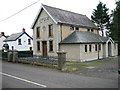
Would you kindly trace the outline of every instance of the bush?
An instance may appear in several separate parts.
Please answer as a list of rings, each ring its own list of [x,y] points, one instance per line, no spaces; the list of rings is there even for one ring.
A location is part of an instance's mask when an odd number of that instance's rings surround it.
[[[18,57],[33,57],[33,51],[18,51]]]

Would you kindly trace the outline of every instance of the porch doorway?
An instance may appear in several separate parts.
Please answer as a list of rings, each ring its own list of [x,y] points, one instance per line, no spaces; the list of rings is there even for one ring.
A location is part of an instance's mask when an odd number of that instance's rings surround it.
[[[112,56],[111,51],[112,47],[111,49],[111,42],[108,42],[108,56]]]
[[[42,41],[42,52],[43,56],[47,56],[47,41]]]

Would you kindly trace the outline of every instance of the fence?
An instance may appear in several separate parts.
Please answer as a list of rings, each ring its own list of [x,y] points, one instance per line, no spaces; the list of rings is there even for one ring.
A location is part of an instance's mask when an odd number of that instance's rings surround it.
[[[32,57],[19,57],[17,62],[29,64],[37,65],[46,66],[53,67],[57,68],[58,64],[58,57],[49,56],[45,57],[41,56],[34,56]]]
[[[4,52],[3,54],[3,50],[0,50],[0,59],[4,59],[4,60],[8,58],[8,52]]]
[[[12,50],[7,51],[9,52],[2,52],[2,60],[4,56],[5,57],[7,58],[7,61],[15,62],[19,63],[23,63],[35,65],[40,65],[45,66],[59,68],[57,69],[62,70],[64,68],[66,59],[66,53],[64,52],[60,52],[56,53],[59,55],[57,56],[38,56],[37,54],[37,56],[30,53],[29,54],[27,53],[19,53],[18,51]]]

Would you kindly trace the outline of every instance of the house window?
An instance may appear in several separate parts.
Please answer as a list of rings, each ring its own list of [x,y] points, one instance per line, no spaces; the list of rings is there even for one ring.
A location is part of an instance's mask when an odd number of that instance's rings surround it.
[[[23,45],[21,43],[21,39],[18,39],[18,45]]]
[[[31,45],[31,39],[28,39],[28,45]]]
[[[75,30],[79,30],[79,27],[76,27]]]
[[[37,27],[36,30],[36,38],[40,38],[40,27]]]
[[[53,51],[53,41],[49,41],[49,51]]]
[[[87,52],[87,45],[85,45],[85,52]]]
[[[49,35],[49,37],[53,36],[53,24],[49,24],[51,25],[48,25]]]
[[[97,51],[97,43],[95,46],[95,51]]]
[[[92,32],[95,30],[91,29],[91,33]]]
[[[74,27],[72,26],[70,26],[70,30],[74,30]]]
[[[99,44],[99,51],[101,51],[101,44]]]
[[[37,51],[40,51],[40,41],[37,41]]]
[[[89,52],[91,52],[91,45],[89,45]]]

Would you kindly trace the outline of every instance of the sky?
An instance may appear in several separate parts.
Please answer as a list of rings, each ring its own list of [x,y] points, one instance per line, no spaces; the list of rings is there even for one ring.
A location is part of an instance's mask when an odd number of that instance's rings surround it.
[[[14,33],[18,33],[22,31],[23,28],[25,28],[27,33],[28,33],[31,37],[33,33],[33,29],[32,31],[31,27],[37,14],[41,7],[41,3],[47,5],[58,8],[74,12],[85,15],[90,19],[91,19],[91,17],[93,9],[96,9],[97,4],[98,6],[99,1],[103,2],[105,5],[106,3],[106,7],[110,9],[109,12],[110,12],[115,9],[115,2],[116,0],[0,0],[0,12],[1,10],[0,17],[0,32],[4,32],[6,36],[7,35],[10,35]],[[26,9],[14,16],[8,19],[7,20],[6,18],[12,15],[28,6],[32,4],[37,1],[38,1],[37,3]],[[5,18],[6,20],[4,20]],[[2,21],[3,20],[5,21]]]

